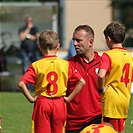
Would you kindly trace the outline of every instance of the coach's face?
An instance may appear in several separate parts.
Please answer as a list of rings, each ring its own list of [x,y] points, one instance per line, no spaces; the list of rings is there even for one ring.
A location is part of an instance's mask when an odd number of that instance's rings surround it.
[[[78,30],[80,31],[75,31],[73,34],[73,38],[75,50],[76,50],[77,54],[82,55],[84,55],[88,53],[91,45],[89,36],[88,35],[84,30]]]

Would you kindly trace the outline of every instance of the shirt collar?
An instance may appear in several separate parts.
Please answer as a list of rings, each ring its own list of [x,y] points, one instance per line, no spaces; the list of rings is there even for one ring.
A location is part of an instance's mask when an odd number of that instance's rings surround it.
[[[47,55],[43,56],[43,58],[46,58],[57,57],[57,55]]]
[[[89,63],[93,62],[96,58],[97,54],[97,52],[94,52],[94,58],[90,61],[89,61],[85,59],[83,59],[84,62]]]
[[[111,49],[121,49],[126,50],[126,48],[120,47],[114,47]]]

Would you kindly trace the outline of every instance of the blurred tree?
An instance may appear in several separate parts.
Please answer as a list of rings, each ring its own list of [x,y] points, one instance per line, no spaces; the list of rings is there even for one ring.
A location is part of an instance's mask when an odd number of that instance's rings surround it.
[[[126,38],[124,44],[125,47],[133,47],[133,0],[120,0],[122,1],[118,0],[110,0],[112,1],[111,4],[111,5],[113,9],[113,20],[119,21],[125,25],[126,29]]]

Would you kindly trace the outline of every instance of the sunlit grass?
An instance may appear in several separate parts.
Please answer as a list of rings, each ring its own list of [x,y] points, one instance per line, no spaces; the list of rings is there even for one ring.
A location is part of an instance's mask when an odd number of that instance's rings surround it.
[[[2,117],[2,133],[31,133],[31,119],[33,107],[33,104],[29,103],[26,99],[21,92],[1,92],[0,95],[1,104],[0,105],[0,114]],[[132,133],[133,129],[133,96],[132,94],[131,100],[129,112],[128,118],[126,122],[126,133]]]
[[[31,131],[31,119],[33,104],[30,104],[22,94],[23,93],[17,92],[18,93],[12,92],[8,93],[2,92],[1,99],[1,108],[2,124],[2,133],[30,133]]]

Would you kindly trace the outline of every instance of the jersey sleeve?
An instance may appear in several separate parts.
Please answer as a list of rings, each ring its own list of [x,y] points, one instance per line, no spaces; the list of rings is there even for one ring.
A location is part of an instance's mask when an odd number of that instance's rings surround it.
[[[100,65],[100,69],[104,69],[108,72],[110,70],[111,66],[111,60],[109,56],[105,53],[103,53],[101,59]]]
[[[78,71],[70,64],[70,61],[69,64],[69,71],[68,76],[69,82],[73,82],[74,84],[79,81],[82,77]]]
[[[21,81],[22,81],[26,84],[30,84],[28,83],[35,84],[36,82],[36,74],[34,69],[32,65],[32,63],[28,68],[27,70],[20,80]]]

